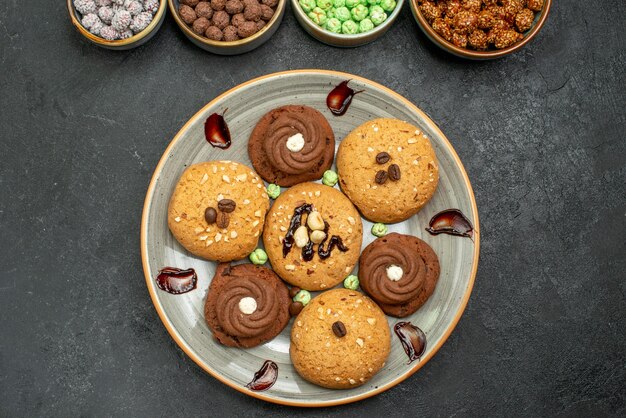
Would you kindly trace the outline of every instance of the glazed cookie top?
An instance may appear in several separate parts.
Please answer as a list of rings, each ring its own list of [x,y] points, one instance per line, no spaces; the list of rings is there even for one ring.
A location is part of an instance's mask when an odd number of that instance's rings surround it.
[[[255,248],[264,225],[265,216],[269,207],[269,199],[262,181],[257,174],[245,165],[229,161],[212,161],[193,165],[186,169],[179,181],[170,200],[168,214],[168,226],[176,238],[189,252],[204,258],[220,261],[229,261],[244,258]]]
[[[313,383],[330,388],[348,388],[362,385],[383,367],[390,350],[390,332],[386,317],[379,307],[368,297],[359,292],[345,289],[334,289],[322,293],[311,301],[295,319],[291,332],[291,340],[290,353],[294,366],[300,375]]]
[[[365,218],[375,222],[393,223],[403,221],[419,211],[430,199],[434,193],[438,183],[438,163],[433,149],[427,137],[416,127],[406,122],[395,119],[382,118],[369,121],[354,129],[340,144],[337,156],[337,164],[341,188],[358,208]]]
[[[274,109],[262,117],[251,134],[248,147],[250,158],[254,167],[266,181],[285,187],[306,181],[319,179],[325,170],[331,167],[334,157],[334,151],[335,141],[332,129],[323,115],[315,109],[306,106],[290,105]]]
[[[352,271],[359,257],[362,239],[362,223],[358,212],[347,198],[338,189],[315,183],[303,183],[289,189],[278,197],[268,214],[263,236],[264,244],[273,268],[282,278],[291,284],[307,290],[320,290],[334,286],[342,280]]]

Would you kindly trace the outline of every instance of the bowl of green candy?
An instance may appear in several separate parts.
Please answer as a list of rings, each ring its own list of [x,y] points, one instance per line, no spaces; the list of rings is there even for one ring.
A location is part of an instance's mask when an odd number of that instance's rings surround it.
[[[385,33],[396,19],[402,7],[404,0],[292,0],[292,8],[299,23],[311,36],[329,45],[341,47],[354,47],[366,44],[373,41]]]

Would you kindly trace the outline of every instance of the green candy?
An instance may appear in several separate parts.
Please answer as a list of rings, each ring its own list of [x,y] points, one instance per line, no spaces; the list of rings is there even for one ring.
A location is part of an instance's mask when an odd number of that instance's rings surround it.
[[[325,11],[330,9],[333,5],[333,1],[331,0],[316,0],[316,3],[317,7],[318,7]]]
[[[387,19],[387,15],[383,9],[379,6],[372,6],[369,11],[369,15],[372,22],[376,26],[380,25],[382,23]]]
[[[311,299],[311,295],[308,291],[304,290],[300,290],[292,299],[294,302],[298,302],[302,303],[303,306],[305,306],[309,303]]]
[[[351,15],[354,21],[359,22],[367,17],[369,13],[369,11],[367,7],[361,4],[359,4],[351,10]]]
[[[388,228],[385,224],[381,223],[376,223],[372,226],[371,231],[371,233],[377,237],[381,237],[387,234],[388,232]]]
[[[374,28],[374,24],[373,23],[369,18],[366,18],[359,22],[359,31],[362,33],[367,32],[373,29]]]
[[[335,10],[335,17],[341,21],[342,22],[344,22],[351,19],[351,15],[350,10],[346,7],[340,7]]]
[[[249,256],[249,258],[252,263],[256,265],[262,265],[266,263],[268,259],[268,256],[264,250],[260,248],[256,248]]]
[[[345,6],[351,9],[352,8],[360,4],[360,0],[345,0]]]
[[[333,5],[335,8],[344,7],[346,1],[344,0],[333,0]]]
[[[299,0],[299,3],[303,10],[307,13],[311,12],[316,6],[316,0]]]
[[[326,15],[329,20],[333,18],[336,18],[336,9],[333,7],[326,11]]]
[[[327,17],[325,11],[318,7],[315,7],[308,15],[314,23],[320,26],[322,26],[326,23],[327,19]]]
[[[356,290],[359,286],[359,280],[357,276],[355,275],[348,275],[344,280],[343,284],[346,289],[352,290]]]
[[[358,25],[355,21],[351,20],[348,20],[342,23],[342,33],[345,34],[357,34],[358,32]]]
[[[275,184],[269,184],[266,189],[267,194],[270,198],[275,199],[280,195],[281,191],[281,187]]]
[[[342,24],[340,20],[334,17],[327,20],[325,27],[328,31],[335,33],[341,33],[341,30]]]
[[[330,170],[326,170],[323,175],[322,180],[322,182],[324,185],[332,187],[337,184],[338,180],[338,174],[334,171]]]
[[[395,9],[396,5],[396,1],[394,0],[380,0],[380,6],[384,11],[389,12],[393,11]]]

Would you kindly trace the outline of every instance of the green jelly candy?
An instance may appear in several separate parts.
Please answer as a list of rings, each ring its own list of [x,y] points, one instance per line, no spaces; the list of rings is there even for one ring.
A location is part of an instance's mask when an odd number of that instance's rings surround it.
[[[305,306],[309,303],[311,299],[311,293],[305,290],[301,290],[291,299],[295,302],[299,302],[303,304],[303,306]]]
[[[349,275],[349,276],[345,278],[343,284],[346,289],[352,290],[356,290],[359,286],[359,280],[357,276],[353,275]]]
[[[327,20],[328,19],[336,18],[336,9],[333,7],[326,11]]]
[[[317,7],[318,7],[325,11],[330,9],[333,5],[333,1],[331,0],[316,0],[316,3]]]
[[[369,12],[367,7],[361,4],[359,4],[351,10],[351,15],[354,21],[359,22],[364,19],[368,16]]]
[[[351,9],[352,8],[360,4],[360,0],[345,0],[345,6]]]
[[[381,223],[374,223],[371,229],[371,233],[377,237],[381,237],[387,234],[388,232],[388,228],[385,224]]]
[[[336,8],[345,7],[346,0],[333,0],[333,6]]]
[[[344,22],[351,19],[351,15],[350,10],[346,7],[340,7],[335,10],[335,17],[341,21],[342,22]]]
[[[299,3],[303,10],[307,13],[311,12],[316,6],[316,0],[299,0]]]
[[[359,30],[361,33],[370,31],[371,30],[374,28],[374,24],[373,23],[369,18],[366,18],[359,22]]]
[[[357,34],[358,32],[358,25],[355,21],[351,20],[348,20],[342,23],[342,33],[345,34]]]
[[[322,26],[326,23],[327,19],[327,17],[325,11],[318,7],[315,7],[308,15],[314,23],[320,26]]]
[[[396,6],[396,1],[394,0],[381,0],[380,3],[380,7],[386,12],[390,12],[394,10]]]
[[[335,171],[329,170],[327,170],[323,173],[322,182],[324,185],[332,187],[336,185],[338,181],[338,175]],[[341,30],[341,26],[339,29]]]
[[[381,24],[387,19],[387,15],[383,9],[379,6],[372,6],[370,9],[369,14],[371,21],[375,24],[373,25],[377,26]]]
[[[275,199],[279,196],[281,192],[281,188],[277,184],[273,184],[273,183],[268,185],[266,189],[267,193],[270,198]]]
[[[335,33],[341,33],[342,24],[340,20],[334,17],[329,19],[326,23],[325,28],[329,31]]]
[[[268,261],[268,256],[264,250],[260,248],[256,248],[249,256],[249,258],[252,263],[256,265],[261,265]]]

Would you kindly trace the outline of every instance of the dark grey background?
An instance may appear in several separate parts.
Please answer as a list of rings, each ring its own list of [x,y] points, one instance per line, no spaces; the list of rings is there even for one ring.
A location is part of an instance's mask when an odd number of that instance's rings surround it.
[[[271,41],[249,55],[223,58],[204,52],[186,40],[169,15],[157,36],[143,47],[127,52],[111,52],[90,45],[71,27],[63,1],[5,2],[0,3],[0,128],[0,258],[0,416],[243,416],[383,416],[623,416],[626,412],[626,323],[626,139],[625,1],[557,1],[540,36],[518,54],[497,61],[478,63],[457,59],[437,49],[419,32],[407,6],[389,33],[371,45],[347,51],[328,47],[305,35],[288,8],[283,24]],[[185,121],[214,96],[248,79],[276,71],[300,68],[324,68],[353,72],[389,86],[429,113],[455,146],[473,182],[482,223],[482,254],[476,284],[465,314],[448,342],[420,372],[384,394],[352,405],[313,411],[276,406],[239,394],[203,372],[174,343],[159,320],[146,290],[140,259],[139,233],[142,204],[151,174],[167,144]]]

